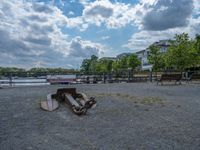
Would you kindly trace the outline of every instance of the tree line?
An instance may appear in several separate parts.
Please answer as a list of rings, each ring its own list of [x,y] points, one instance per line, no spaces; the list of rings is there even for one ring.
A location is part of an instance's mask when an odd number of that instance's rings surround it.
[[[76,74],[80,72],[74,69],[70,69],[56,68],[32,68],[27,70],[22,68],[12,67],[0,67],[0,76],[11,76],[9,75],[15,76],[19,76],[20,78],[20,76],[24,77],[26,76],[35,77],[44,75],[57,74]]]
[[[181,33],[183,34],[175,35],[175,36],[173,40],[169,40],[169,45],[168,50],[164,53],[159,50],[159,47],[153,44],[149,46],[149,54],[148,59],[149,63],[153,65],[153,71],[158,72],[156,71],[160,71],[173,70],[182,72],[190,69],[191,68],[199,68],[200,66],[200,35],[195,35],[197,36],[193,39],[190,39],[187,33]]]
[[[175,36],[173,40],[169,40],[169,47],[168,47],[166,52],[164,52],[160,51],[160,47],[157,45],[153,44],[148,47],[149,51],[148,57],[148,63],[153,65],[152,66],[152,71],[156,72],[159,71],[173,70],[174,71],[184,71],[187,69],[196,67],[200,67],[200,35],[196,35],[195,39],[190,39],[187,33],[181,33],[183,34],[175,35]],[[86,74],[100,74],[104,73],[117,72],[120,70],[125,70],[129,69],[133,70],[137,68],[141,65],[141,61],[138,59],[137,55],[133,53],[129,56],[125,56],[120,58],[116,58],[115,60],[105,59],[99,59],[97,56],[93,55],[88,59],[84,59],[80,68],[81,73]]]
[[[81,72],[84,74],[95,74],[110,73],[114,71],[116,72],[121,70],[124,69],[129,69],[133,70],[141,64],[140,60],[137,58],[136,54],[130,54],[132,55],[121,57],[122,58],[117,58],[114,60],[106,59],[99,59],[97,56],[93,55],[92,55],[90,59],[84,59],[80,68],[81,68]]]

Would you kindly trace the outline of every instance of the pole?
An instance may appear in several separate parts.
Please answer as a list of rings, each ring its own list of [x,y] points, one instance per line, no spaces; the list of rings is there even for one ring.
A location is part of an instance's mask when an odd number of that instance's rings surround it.
[[[12,88],[12,73],[10,73],[9,76],[9,84]]]
[[[150,69],[150,82],[152,82],[152,69]]]

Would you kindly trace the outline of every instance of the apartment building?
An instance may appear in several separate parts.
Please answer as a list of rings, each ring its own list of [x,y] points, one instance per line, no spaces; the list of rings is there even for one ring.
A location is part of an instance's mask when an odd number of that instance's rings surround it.
[[[147,49],[136,52],[136,54],[140,60],[141,62],[141,70],[150,70],[152,69],[152,65],[148,63],[148,57],[150,49],[148,47]],[[164,53],[167,52],[168,49],[170,45],[169,40],[161,40],[152,44],[156,46],[159,48],[160,52]]]

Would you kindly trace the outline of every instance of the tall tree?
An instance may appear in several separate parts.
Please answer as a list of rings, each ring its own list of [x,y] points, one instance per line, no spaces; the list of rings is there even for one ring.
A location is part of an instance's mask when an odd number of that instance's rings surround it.
[[[195,66],[200,66],[200,35],[197,34],[194,40],[194,45],[192,53],[192,55],[194,58],[193,57],[194,63]]]
[[[116,72],[117,71],[119,70],[120,66],[119,67],[119,62],[120,61],[116,60],[112,63],[112,70]]]
[[[112,65],[113,61],[111,60],[102,60],[98,61],[98,62],[96,66],[96,71],[100,73],[107,73],[111,72],[112,68]]]
[[[136,54],[132,54],[128,57],[127,62],[128,67],[132,69],[132,70],[139,66],[141,63],[139,59],[137,58]]]
[[[119,68],[122,69],[127,69],[128,67],[128,56],[125,56],[121,58],[118,62]]]
[[[167,50],[166,59],[167,60],[166,62],[168,67],[174,67],[180,71],[182,71],[186,68],[191,66],[191,53],[190,55],[191,49],[191,40],[190,42],[188,34],[184,33],[183,33],[179,35],[175,35],[175,40],[171,41],[171,47],[170,45],[168,52]]]
[[[80,68],[81,68],[81,72],[85,74],[88,74],[89,73],[90,63],[91,65],[91,60],[89,59],[84,59],[82,62],[82,64]]]
[[[96,72],[96,68],[98,60],[98,57],[94,55],[92,55],[90,60],[89,71],[90,73],[95,74]]]
[[[149,63],[152,64],[153,68],[152,67],[153,71],[155,71],[157,77],[157,72],[159,69],[163,69],[164,65],[163,67],[163,61],[164,63],[163,59],[163,55],[160,51],[159,47],[156,46],[156,45],[152,45],[148,48],[150,49],[149,53],[148,58]]]

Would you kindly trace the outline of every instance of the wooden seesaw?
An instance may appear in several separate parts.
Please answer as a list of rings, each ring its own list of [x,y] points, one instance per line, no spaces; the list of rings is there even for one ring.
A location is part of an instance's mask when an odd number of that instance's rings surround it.
[[[41,108],[48,111],[52,111],[58,108],[59,107],[59,103],[57,102],[66,102],[74,114],[81,115],[86,114],[87,110],[96,106],[96,103],[95,98],[91,97],[89,98],[83,93],[78,93],[76,92],[76,88],[61,88],[63,89],[58,89],[56,94],[48,94],[47,97],[46,101],[42,101],[41,104]]]

